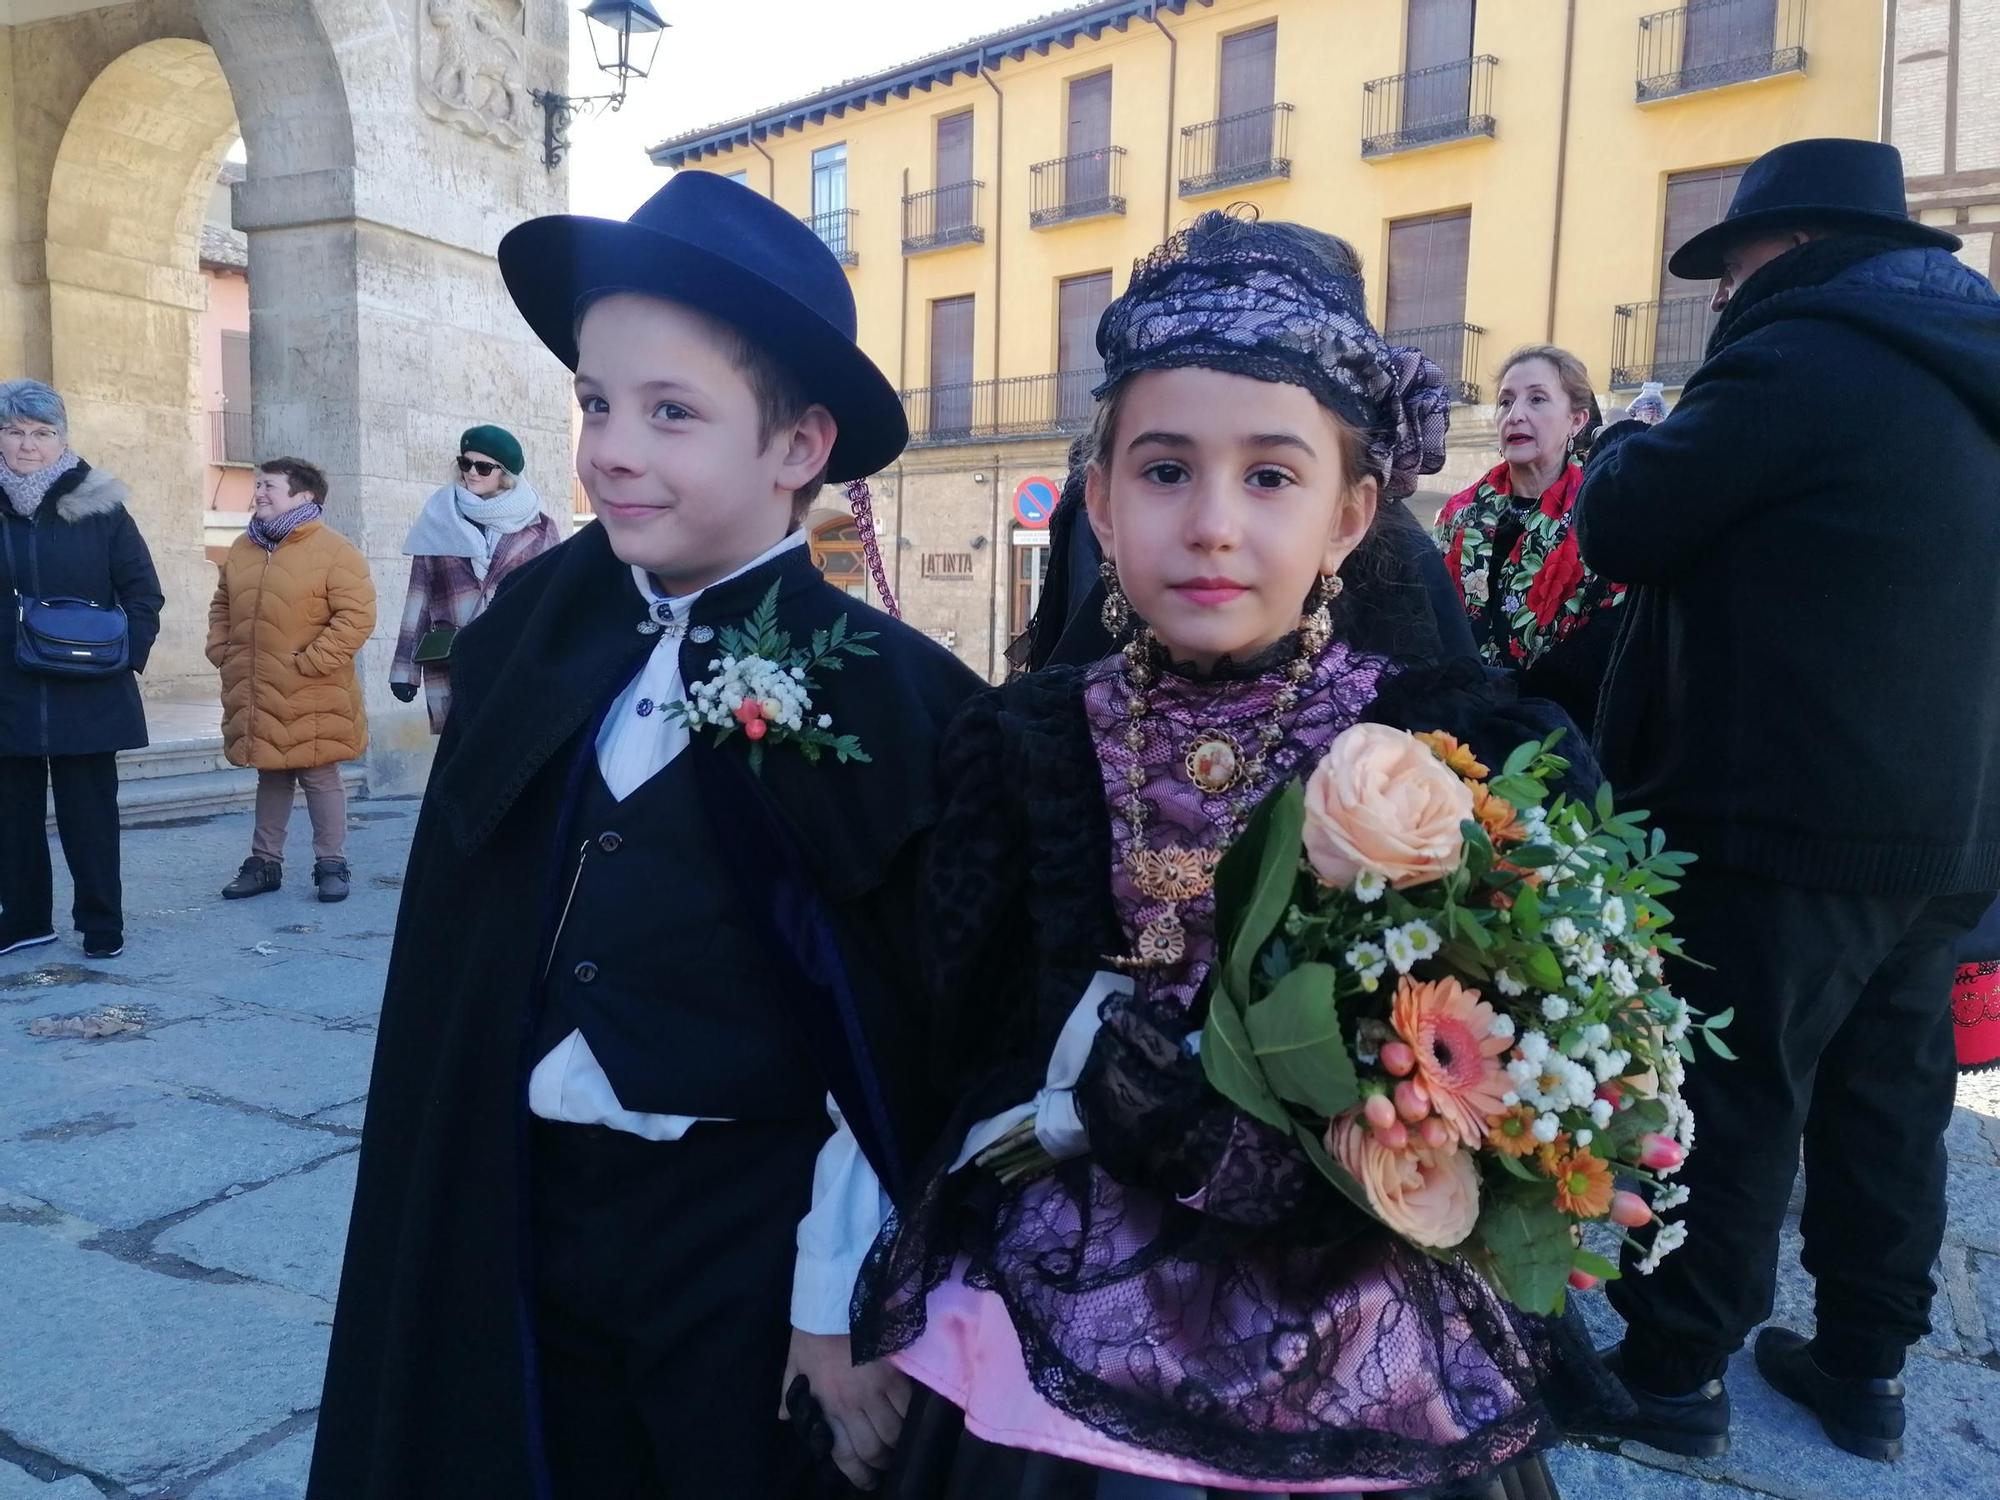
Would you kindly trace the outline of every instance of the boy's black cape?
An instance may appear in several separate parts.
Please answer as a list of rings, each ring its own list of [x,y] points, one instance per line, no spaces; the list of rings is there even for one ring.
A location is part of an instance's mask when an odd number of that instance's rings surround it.
[[[527,1042],[568,858],[565,808],[606,706],[636,674],[658,637],[638,632],[646,609],[598,526],[524,567],[454,647],[454,702],[412,848],[384,1004],[309,1493],[316,1500],[512,1500],[541,1494],[524,1269]],[[823,675],[815,708],[861,739],[872,764],[807,763],[796,747],[769,746],[760,777],[748,769],[742,735],[719,747],[699,732],[689,746],[730,872],[798,972],[799,1019],[864,1150],[891,1192],[942,1122],[946,1103],[930,1096],[910,932],[922,834],[936,818],[936,739],[957,706],[981,685],[949,652],[825,583],[802,547],[700,597],[691,622],[716,628],[744,621],[776,581],[780,620],[798,645],[843,614],[879,654]],[[704,679],[718,647],[684,642],[685,679]],[[661,953],[662,977],[701,963],[700,953]]]

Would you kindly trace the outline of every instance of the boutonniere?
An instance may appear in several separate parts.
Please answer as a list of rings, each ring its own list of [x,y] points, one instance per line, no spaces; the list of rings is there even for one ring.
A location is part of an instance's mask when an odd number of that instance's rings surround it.
[[[808,648],[794,647],[789,633],[777,627],[778,584],[774,584],[746,623],[718,630],[719,657],[710,663],[711,677],[692,686],[689,697],[667,709],[693,730],[714,729],[713,744],[721,745],[740,732],[750,742],[749,761],[753,771],[760,770],[765,747],[775,744],[794,744],[810,764],[831,752],[840,763],[871,761],[854,735],[834,733],[831,716],[814,712],[819,673],[843,670],[845,657],[874,657],[878,653],[865,643],[875,638],[875,631],[849,632],[846,616],[837,617],[830,629],[814,631]]]

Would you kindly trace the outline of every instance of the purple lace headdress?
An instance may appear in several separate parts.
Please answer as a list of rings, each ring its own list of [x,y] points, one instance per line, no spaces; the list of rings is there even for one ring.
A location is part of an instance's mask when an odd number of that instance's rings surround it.
[[[1414,493],[1417,477],[1443,468],[1449,402],[1442,373],[1420,350],[1390,345],[1368,321],[1363,284],[1345,244],[1303,226],[1210,211],[1136,264],[1127,291],[1106,309],[1096,334],[1106,373],[1095,393],[1100,399],[1131,374],[1160,369],[1199,366],[1302,387],[1366,435],[1370,467],[1391,499]]]

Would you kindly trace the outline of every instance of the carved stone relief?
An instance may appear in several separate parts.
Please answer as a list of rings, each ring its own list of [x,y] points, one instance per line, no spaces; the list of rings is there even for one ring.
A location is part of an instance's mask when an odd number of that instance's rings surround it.
[[[417,92],[425,111],[477,138],[494,140],[511,147],[518,146],[539,134],[526,77],[525,0],[417,0]]]

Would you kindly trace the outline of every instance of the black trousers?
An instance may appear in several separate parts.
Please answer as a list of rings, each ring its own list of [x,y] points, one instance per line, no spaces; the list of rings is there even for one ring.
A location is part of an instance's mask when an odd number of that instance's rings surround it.
[[[788,1343],[796,1229],[810,1202],[812,1172],[825,1125],[718,1123],[697,1125],[679,1142],[652,1142],[620,1131],[533,1121],[532,1240],[534,1311],[544,1445],[556,1500],[715,1500],[726,1495],[781,1500],[810,1493],[805,1445],[778,1419]]]
[[[1687,954],[1712,969],[1676,964],[1667,976],[1692,1006],[1710,1013],[1736,1008],[1724,1038],[1738,1061],[1722,1061],[1698,1040],[1684,1093],[1697,1124],[1694,1146],[1678,1178],[1691,1191],[1688,1205],[1670,1215],[1686,1222],[1690,1237],[1650,1276],[1634,1275],[1631,1255],[1608,1295],[1630,1325],[1626,1370],[1643,1387],[1672,1393],[1712,1377],[1772,1309],[1780,1235],[1803,1140],[1807,1196],[1802,1218],[1803,1264],[1815,1282],[1818,1337],[1854,1373],[1895,1373],[1905,1349],[1926,1334],[1946,1210],[1944,1136],[1953,1106],[1956,1073],[1949,1004],[1956,941],[1980,918],[1992,895],[1881,897],[1817,891],[1696,866],[1671,902]]]
[[[59,836],[74,887],[72,912],[75,928],[85,935],[122,936],[122,900],[115,752],[49,757],[0,756],[0,920],[17,936],[53,930],[52,868],[45,828],[47,793],[52,785]]]

